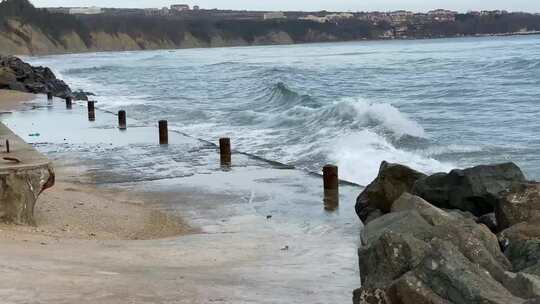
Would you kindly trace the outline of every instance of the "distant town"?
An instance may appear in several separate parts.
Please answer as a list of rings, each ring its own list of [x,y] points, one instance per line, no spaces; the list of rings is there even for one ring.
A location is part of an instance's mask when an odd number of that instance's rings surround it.
[[[417,30],[424,25],[436,23],[446,23],[455,22],[459,12],[445,9],[437,9],[422,13],[402,10],[387,12],[329,12],[325,11],[313,12],[273,12],[238,10],[205,9],[196,5],[192,7],[186,4],[173,4],[168,7],[158,8],[131,9],[123,8],[77,7],[49,7],[45,9],[53,13],[61,13],[75,15],[97,15],[130,16],[150,16],[174,19],[248,20],[253,21],[275,20],[292,20],[309,21],[323,24],[330,23],[340,24],[340,22],[353,20],[364,21],[376,26],[383,24],[391,25],[391,29],[384,32],[379,38],[399,38],[405,36],[411,26]],[[503,10],[468,11],[466,15],[478,17],[506,15],[510,13]]]

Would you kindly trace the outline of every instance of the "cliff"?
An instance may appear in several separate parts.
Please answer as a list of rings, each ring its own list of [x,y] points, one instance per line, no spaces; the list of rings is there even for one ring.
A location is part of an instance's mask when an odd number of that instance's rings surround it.
[[[281,21],[241,20],[213,20],[209,19],[189,20],[144,16],[112,16],[108,15],[76,16],[58,13],[51,13],[43,9],[38,9],[26,0],[6,0],[0,4],[0,53],[22,55],[36,55],[102,51],[116,51],[207,47],[239,46],[273,44],[286,44],[308,42],[339,41],[365,39],[379,35],[382,30],[364,21],[352,20],[343,24],[324,24],[294,20]]]
[[[0,5],[0,54],[36,55],[104,51],[115,51],[212,47],[261,45],[364,40],[394,38],[431,38],[502,34],[532,31],[540,31],[540,15],[517,13],[493,16],[479,16],[472,14],[458,14],[455,21],[408,22],[399,26],[384,22],[372,22],[357,18],[352,18],[322,23],[294,18],[279,20],[271,20],[219,19],[201,16],[190,19],[176,16],[114,15],[109,14],[89,15],[68,15],[35,8],[28,0],[4,0]]]

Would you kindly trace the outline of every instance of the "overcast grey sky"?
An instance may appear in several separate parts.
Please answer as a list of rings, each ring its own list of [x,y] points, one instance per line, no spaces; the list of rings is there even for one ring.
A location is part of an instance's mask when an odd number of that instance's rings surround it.
[[[424,11],[437,8],[446,8],[460,11],[494,9],[505,9],[511,11],[517,11],[540,12],[540,0],[193,0],[180,0],[176,1],[166,0],[30,0],[37,6],[90,6],[113,7],[160,7],[178,3],[184,3],[192,5],[199,5],[203,8],[264,10],[292,10],[315,11],[319,10],[352,11],[391,10],[404,9],[416,11]]]

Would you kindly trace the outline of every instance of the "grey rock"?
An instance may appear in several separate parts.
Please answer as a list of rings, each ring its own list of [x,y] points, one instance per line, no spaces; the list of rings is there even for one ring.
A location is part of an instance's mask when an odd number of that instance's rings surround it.
[[[14,56],[0,56],[0,68],[2,68],[6,71],[11,71],[17,81],[10,81],[8,88],[32,93],[40,93],[44,94],[50,92],[55,96],[65,98],[72,95],[71,90],[67,84],[61,80],[56,78],[53,72],[49,68],[43,67],[34,67],[18,58]],[[12,80],[11,76],[8,76]]]
[[[410,192],[415,182],[426,175],[403,165],[382,162],[379,171],[378,175],[374,181],[367,186],[357,199],[355,208],[357,213],[361,220],[365,222],[371,212],[379,209],[383,214],[391,211],[391,207],[394,201],[405,192]]]
[[[448,242],[438,240],[434,240],[430,243],[433,249],[427,257],[423,261],[419,267],[414,270],[414,276],[421,282],[422,287],[430,289],[441,298],[453,303],[471,304],[478,303],[491,303],[496,304],[523,303],[524,299],[514,296],[479,265],[472,262],[463,255],[457,247]]]
[[[476,223],[480,224],[484,224],[487,227],[493,232],[497,232],[498,230],[497,220],[495,214],[496,213],[490,213],[486,214],[477,218],[476,219]]]
[[[457,209],[470,212],[476,216],[481,216],[493,212],[498,200],[498,196],[501,191],[509,189],[512,184],[516,182],[525,182],[525,177],[519,167],[512,163],[507,163],[503,164],[479,166],[462,170],[453,170],[449,173],[440,173],[419,179],[415,184],[412,190],[412,193],[421,197],[437,207],[449,209]]]
[[[388,287],[395,280],[406,273],[414,269],[424,258],[429,251],[430,247],[427,243],[416,238],[409,234],[402,234],[394,232],[385,232],[377,241],[372,244],[359,250],[359,263],[361,272],[362,286],[371,290]]]
[[[500,233],[499,238],[500,242],[507,244],[504,253],[513,265],[513,269],[515,272],[526,271],[529,273],[540,275],[540,273],[535,273],[533,269],[540,269],[540,227],[539,223],[520,223],[509,228]]]
[[[526,222],[535,222],[540,224],[540,183],[531,183],[516,183],[512,185],[510,189],[502,192],[498,201],[495,211],[499,231],[503,230],[519,223]]]

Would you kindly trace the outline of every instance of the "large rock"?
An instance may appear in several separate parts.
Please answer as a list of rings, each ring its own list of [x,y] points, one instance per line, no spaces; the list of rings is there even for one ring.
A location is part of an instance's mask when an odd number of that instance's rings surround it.
[[[418,179],[425,177],[425,175],[406,166],[397,164],[382,162],[378,175],[372,183],[367,186],[357,199],[356,206],[356,212],[362,221],[366,222],[371,213],[378,211],[382,214],[390,212],[393,202],[405,192],[410,192],[413,186]]]
[[[43,166],[24,168],[26,167],[4,170],[0,170],[0,220],[7,222],[18,224],[26,224],[35,225],[34,216],[34,207],[38,197],[44,190],[53,186],[55,178],[53,169],[48,164]]]
[[[500,243],[504,245],[504,253],[513,265],[513,270],[517,272],[522,271],[535,274],[540,276],[540,222],[528,223],[524,222],[513,226],[505,230],[499,234]]]
[[[460,249],[449,242],[435,238],[430,241],[428,250],[423,252],[424,257],[417,263],[413,269],[398,277],[385,285],[379,284],[375,287],[366,285],[354,292],[353,303],[358,304],[386,303],[391,304],[448,304],[452,303],[469,304],[483,303],[504,304],[523,303],[525,299],[512,295],[501,283],[497,281],[479,265],[472,262],[460,252]],[[399,249],[399,244],[404,245],[399,243],[391,246]],[[404,251],[396,250],[396,253]],[[379,274],[376,278],[382,278]]]
[[[0,67],[0,89],[9,89],[11,84],[16,83],[17,79],[14,72],[8,67]]]
[[[476,216],[481,216],[493,212],[498,201],[500,192],[509,189],[514,182],[525,182],[525,176],[515,164],[511,163],[503,164],[479,166],[462,170],[453,170],[449,173],[440,173],[419,179],[415,184],[411,192],[421,197],[437,207],[449,209],[457,209],[470,212]]]
[[[513,185],[509,190],[502,192],[496,207],[495,213],[499,230],[501,231],[519,223],[525,222],[536,223],[540,224],[540,183],[518,183]]]
[[[46,93],[50,92],[55,96],[62,98],[65,98],[72,95],[71,90],[67,84],[61,80],[56,78],[54,74],[49,68],[43,67],[34,67],[18,58],[14,56],[0,56],[0,70],[0,83],[0,87],[23,91],[33,93]],[[9,81],[8,86],[2,85],[2,70],[6,81]],[[12,81],[14,76],[16,81]]]

